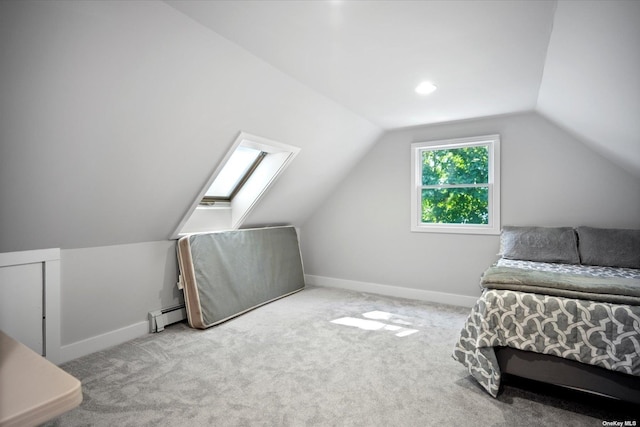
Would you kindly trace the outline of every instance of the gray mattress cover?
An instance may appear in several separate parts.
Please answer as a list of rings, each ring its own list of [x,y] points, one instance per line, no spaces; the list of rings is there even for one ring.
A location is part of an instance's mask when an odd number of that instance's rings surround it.
[[[202,319],[205,325],[213,325],[250,309],[304,288],[305,284],[302,263],[295,227],[274,227],[266,228],[193,235],[189,237],[189,241],[193,267],[202,314]]]

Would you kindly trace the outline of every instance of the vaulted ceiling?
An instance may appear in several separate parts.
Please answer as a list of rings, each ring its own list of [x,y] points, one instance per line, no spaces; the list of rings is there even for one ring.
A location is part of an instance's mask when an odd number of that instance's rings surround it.
[[[302,225],[376,142],[385,129],[536,110],[606,156],[640,176],[640,24],[640,1],[233,1],[125,1],[22,0],[0,2],[0,252],[53,247],[75,248],[167,240],[241,130],[302,149],[296,159],[251,214],[248,225],[283,223]],[[431,80],[439,89],[425,98],[413,92],[422,80]]]
[[[387,129],[523,111],[537,110],[605,155],[640,176],[640,62],[640,1],[259,1],[167,1],[167,3],[306,85],[381,127]],[[433,94],[421,98],[413,90],[423,80],[432,81],[438,88]]]

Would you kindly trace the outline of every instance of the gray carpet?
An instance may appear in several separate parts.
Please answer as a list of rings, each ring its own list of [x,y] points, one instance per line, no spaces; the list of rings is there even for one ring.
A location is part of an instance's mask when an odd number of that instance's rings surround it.
[[[626,420],[625,408],[613,406],[607,399],[594,399],[553,389],[518,384],[506,385],[497,399],[489,397],[451,356],[452,349],[469,309],[332,289],[311,287],[301,292],[262,307],[216,327],[203,331],[190,329],[184,324],[172,325],[165,330],[67,363],[61,367],[82,381],[84,400],[81,406],[47,424],[51,426],[413,426],[450,425],[509,426],[602,426],[602,420]]]

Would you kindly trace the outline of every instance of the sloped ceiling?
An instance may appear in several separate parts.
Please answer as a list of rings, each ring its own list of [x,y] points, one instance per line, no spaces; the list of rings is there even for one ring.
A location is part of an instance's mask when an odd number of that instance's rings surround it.
[[[536,109],[630,171],[640,176],[640,48],[640,2],[636,1],[333,1],[320,2],[292,1],[209,1],[167,1],[172,6],[310,87],[385,129],[442,122]],[[432,81],[439,89],[428,97],[418,97],[412,90],[423,80]]]
[[[563,1],[558,4],[537,106],[539,112],[558,123],[603,154],[640,176],[640,1],[591,1],[585,2]]]
[[[165,240],[169,237],[205,183],[241,131],[301,148],[300,154],[263,199],[254,222],[300,224],[379,137],[380,128],[297,81],[160,1],[32,1],[0,2],[0,252],[48,248],[79,248]]]
[[[169,1],[172,6],[312,88],[386,129],[530,110],[535,107],[553,20],[555,3],[546,1],[307,1]],[[431,80],[439,89],[429,97],[420,97],[413,90],[423,80]]]
[[[301,153],[248,219],[251,225],[280,222],[301,225],[377,139],[382,130],[536,109],[640,176],[638,149],[638,51],[638,2],[594,2],[502,1],[283,1],[200,1],[0,1],[0,252],[52,247],[75,248],[163,240],[169,236],[240,131],[301,147]],[[419,97],[412,91],[421,80],[432,80],[439,89],[429,97]],[[599,82],[591,93],[584,87]]]

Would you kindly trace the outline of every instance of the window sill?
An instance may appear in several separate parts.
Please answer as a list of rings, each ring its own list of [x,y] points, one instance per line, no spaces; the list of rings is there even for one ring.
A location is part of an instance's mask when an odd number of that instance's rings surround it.
[[[231,204],[228,202],[217,202],[213,205],[206,205],[198,206],[197,205],[196,210],[214,210],[227,209],[231,209]]]
[[[480,226],[457,225],[453,224],[446,225],[434,224],[421,224],[419,225],[412,225],[411,230],[413,232],[436,233],[461,234],[500,235],[500,227]]]

